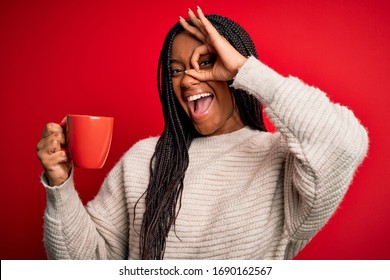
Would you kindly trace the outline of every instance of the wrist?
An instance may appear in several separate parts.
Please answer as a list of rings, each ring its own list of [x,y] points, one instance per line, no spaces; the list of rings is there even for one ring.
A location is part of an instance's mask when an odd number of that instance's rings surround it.
[[[234,75],[233,80],[234,80],[240,70],[247,61],[249,59],[246,57],[241,55],[240,59],[238,60],[236,70],[235,68]]]

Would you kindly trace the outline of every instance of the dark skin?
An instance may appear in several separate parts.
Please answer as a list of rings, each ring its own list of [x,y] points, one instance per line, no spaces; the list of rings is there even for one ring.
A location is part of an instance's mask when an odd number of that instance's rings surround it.
[[[233,79],[237,74],[241,66],[246,62],[247,58],[242,55],[222,36],[218,32],[214,27],[207,19],[199,7],[197,8],[198,17],[189,9],[188,15],[190,19],[195,25],[196,27],[191,26],[182,18],[180,18],[180,22],[184,29],[198,39],[203,44],[195,50],[191,58],[191,65],[194,67],[185,73],[201,81],[228,81]],[[199,62],[199,57],[208,53],[212,53],[216,54],[216,59],[212,68],[206,69],[200,69]]]
[[[238,130],[244,126],[239,113],[238,109],[235,105],[234,98],[226,82],[224,81],[200,81],[192,76],[186,74],[185,71],[192,68],[191,59],[196,50],[204,44],[187,32],[182,32],[175,37],[172,45],[171,58],[172,84],[177,99],[191,120],[196,130],[201,134],[205,136],[210,136],[228,133]],[[207,70],[212,68],[216,58],[214,54],[199,55],[198,63],[201,71]],[[203,110],[195,110],[200,101],[203,101]],[[207,97],[205,100],[201,97]]]
[[[71,163],[66,152],[62,148],[63,145],[65,145],[65,137],[63,129],[59,124],[55,123],[48,123],[45,127],[40,140],[37,145],[37,155],[44,169],[45,175],[48,180],[49,186],[57,186],[62,184],[68,179],[70,172],[71,167]]]
[[[211,129],[204,123],[196,127],[206,135],[213,135],[227,133],[237,130],[243,125],[233,105],[231,95],[227,93],[227,88],[217,82],[226,82],[233,79],[247,59],[243,56],[222,36],[218,32],[207,19],[200,8],[198,6],[197,13],[197,17],[190,9],[188,13],[189,19],[194,23],[196,27],[192,27],[181,17],[180,22],[186,31],[188,40],[194,44],[191,50],[191,55],[186,54],[182,62],[184,66],[182,79],[178,86],[175,87],[175,93],[180,101],[184,92],[189,92],[188,81],[191,79],[202,85],[202,91],[210,91],[215,89],[212,93],[217,94],[217,91],[225,94],[225,98],[221,96],[220,100],[223,99],[227,108],[219,107],[218,111],[222,112],[222,117],[215,114],[211,123]],[[58,186],[63,184],[69,177],[72,165],[66,152],[61,148],[66,145],[65,137],[63,129],[59,124],[53,123],[48,123],[45,127],[40,140],[37,145],[37,155],[43,167],[45,175],[50,186]],[[203,68],[202,59],[209,54],[214,54],[213,64]],[[181,103],[184,109],[187,109],[184,98]],[[172,82],[175,84],[175,77]]]

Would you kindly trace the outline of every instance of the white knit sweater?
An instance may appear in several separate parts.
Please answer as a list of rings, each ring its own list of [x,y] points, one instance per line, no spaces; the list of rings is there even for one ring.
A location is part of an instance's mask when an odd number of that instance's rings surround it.
[[[246,127],[229,134],[194,139],[189,150],[189,165],[185,175],[182,205],[176,223],[176,234],[172,229],[167,240],[165,259],[291,259],[303,248],[328,220],[341,201],[356,169],[365,156],[368,144],[367,132],[347,108],[331,103],[323,92],[292,77],[284,78],[254,58],[250,58],[241,69],[235,79],[233,86],[256,96],[266,107],[266,112],[277,128],[277,133],[258,132]],[[144,207],[143,199],[137,206],[135,218],[133,212],[135,203],[144,192],[149,182],[149,164],[158,138],[154,137],[137,142],[123,157],[108,175],[95,199],[84,207],[74,187],[72,175],[62,186],[49,187],[43,178],[47,193],[44,239],[48,257],[55,259],[139,259],[139,235]]]

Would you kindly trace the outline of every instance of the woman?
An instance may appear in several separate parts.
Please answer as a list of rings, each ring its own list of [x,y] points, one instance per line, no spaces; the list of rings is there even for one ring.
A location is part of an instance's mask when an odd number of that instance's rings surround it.
[[[331,103],[324,93],[292,77],[283,77],[257,60],[254,46],[247,33],[235,23],[223,17],[214,15],[205,17],[199,7],[196,16],[190,9],[188,22],[181,18],[167,35],[161,53],[159,64],[159,91],[166,125],[161,136],[140,141],[129,150],[108,175],[97,196],[84,207],[74,188],[71,164],[60,146],[65,144],[62,128],[55,124],[48,124],[38,145],[38,155],[45,170],[42,181],[46,188],[48,201],[45,216],[45,244],[49,258],[68,259],[291,259],[303,248],[328,220],[342,199],[357,167],[365,156],[368,144],[367,132],[347,108]],[[266,111],[277,129],[277,133],[267,133],[262,120],[261,103],[266,106]]]

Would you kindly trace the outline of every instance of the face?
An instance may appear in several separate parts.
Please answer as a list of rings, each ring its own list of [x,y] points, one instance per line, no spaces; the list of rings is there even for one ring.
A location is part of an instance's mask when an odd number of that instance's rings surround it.
[[[222,81],[212,81],[202,82],[184,73],[184,71],[193,68],[190,61],[196,47],[203,44],[187,32],[180,32],[174,39],[172,44],[171,55],[172,84],[176,97],[198,132],[203,135],[208,136],[229,133],[238,130],[244,126],[234,102],[233,96],[226,82]],[[211,69],[215,60],[215,54],[210,53],[199,58],[199,65],[201,70]]]

